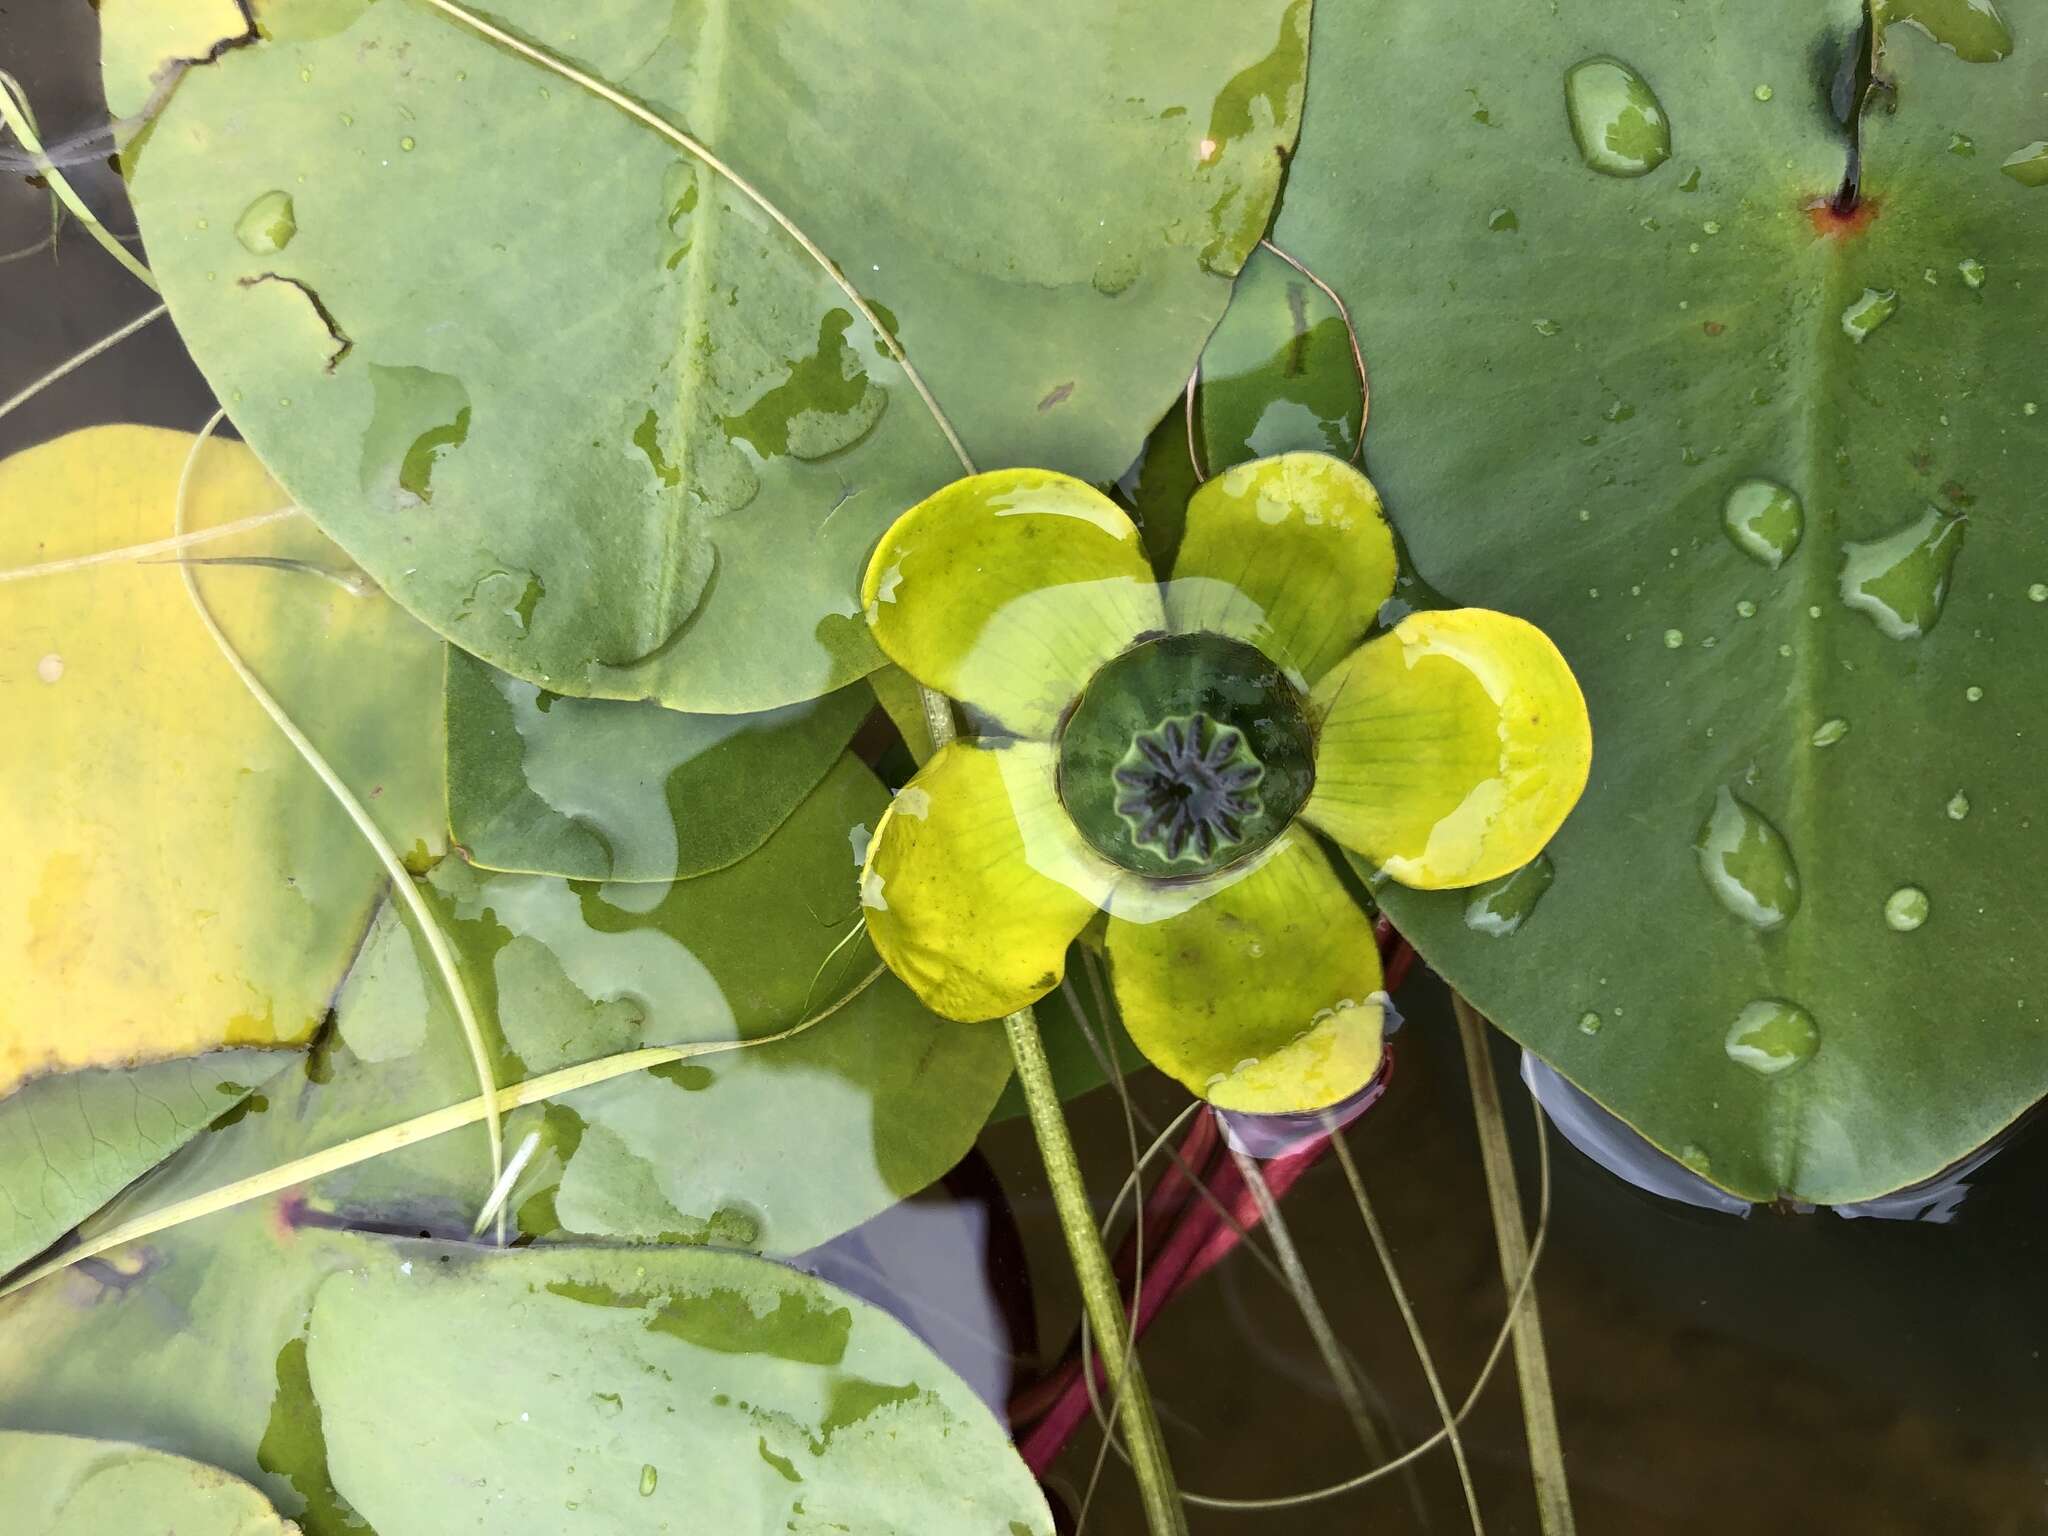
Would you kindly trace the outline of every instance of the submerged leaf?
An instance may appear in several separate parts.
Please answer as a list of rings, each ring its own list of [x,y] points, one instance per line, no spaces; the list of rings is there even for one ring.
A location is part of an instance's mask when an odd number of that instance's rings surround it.
[[[538,1151],[510,1195],[515,1227],[537,1238],[611,1237],[794,1253],[825,1241],[938,1178],[968,1150],[1010,1071],[1001,1032],[963,1028],[927,1014],[894,977],[882,976],[843,1008],[787,1042],[705,1055],[631,1074],[506,1116],[507,1145],[537,1133]],[[849,756],[757,851],[726,869],[671,884],[596,884],[475,870],[455,858],[434,870],[427,890],[469,976],[505,1082],[640,1046],[753,1038],[783,1030],[848,994],[876,965],[858,929],[854,844],[886,807],[886,791]],[[392,912],[378,922],[338,999],[335,1029],[303,1071],[268,1091],[276,1111],[209,1134],[108,1215],[119,1220],[473,1095],[473,1074],[416,936]],[[453,1133],[333,1174],[310,1187],[313,1207],[379,1226],[466,1234],[482,1200],[469,1133]]]
[[[686,715],[650,702],[562,698],[449,647],[447,661],[447,703],[449,820],[454,839],[471,861],[484,868],[557,874],[578,879],[660,882],[688,878],[729,865],[758,847],[827,773],[875,702],[871,689],[857,683],[822,698],[755,715]]]

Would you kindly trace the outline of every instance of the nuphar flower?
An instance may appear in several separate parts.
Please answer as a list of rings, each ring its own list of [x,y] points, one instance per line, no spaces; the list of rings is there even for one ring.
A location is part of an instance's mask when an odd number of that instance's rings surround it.
[[[1058,986],[1069,945],[1099,913],[1113,991],[1129,1033],[1152,1062],[1219,1107],[1265,1114],[1334,1105],[1371,1083],[1382,1052],[1381,972],[1370,921],[1339,876],[1319,833],[1395,882],[1426,889],[1475,885],[1512,871],[1540,852],[1584,789],[1592,743],[1583,698],[1568,665],[1538,628],[1480,608],[1414,612],[1372,635],[1398,574],[1393,538],[1371,483],[1344,461],[1306,452],[1252,462],[1208,480],[1191,499],[1171,576],[1159,583],[1128,516],[1090,485],[1057,473],[1014,469],[964,478],[906,512],[881,539],[862,583],[868,621],[881,649],[921,683],[963,704],[975,736],[943,746],[900,792],[871,839],[861,885],[867,925],[881,958],[937,1013],[963,1021],[1000,1018]]]

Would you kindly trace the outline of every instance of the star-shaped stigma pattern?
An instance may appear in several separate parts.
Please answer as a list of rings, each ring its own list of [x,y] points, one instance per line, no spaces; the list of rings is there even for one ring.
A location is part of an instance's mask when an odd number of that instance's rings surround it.
[[[1115,808],[1138,842],[1173,862],[1189,856],[1204,862],[1243,838],[1245,821],[1260,809],[1257,787],[1265,772],[1238,729],[1219,726],[1202,713],[1167,720],[1133,738],[1131,748],[1113,774],[1119,790]]]

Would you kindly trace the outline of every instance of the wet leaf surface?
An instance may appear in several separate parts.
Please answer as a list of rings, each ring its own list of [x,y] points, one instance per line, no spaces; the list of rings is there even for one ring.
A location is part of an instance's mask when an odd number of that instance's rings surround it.
[[[1837,192],[1848,156],[1827,92],[1859,18],[1854,4],[1803,12],[1740,0],[1657,15],[1591,0],[1505,19],[1489,6],[1327,2],[1316,15],[1316,77],[1276,239],[1341,291],[1358,321],[1374,379],[1367,464],[1424,576],[1459,599],[1526,615],[1555,637],[1586,689],[1597,741],[1591,788],[1552,848],[1556,879],[1508,938],[1466,921],[1466,895],[1380,891],[1402,930],[1494,1019],[1669,1153],[1744,1196],[1849,1201],[1924,1178],[2000,1130],[2048,1088],[2048,982],[2030,924],[2045,891],[2036,747],[2048,710],[2032,685],[2048,630],[2048,542],[2032,510],[2048,468],[2048,418],[2035,411],[2045,199],[1998,164],[2037,135],[2048,40],[2023,37],[2003,63],[1970,64],[1916,28],[1893,28],[1882,61],[1897,90],[1864,124],[1861,209],[1842,222],[1808,206]],[[1670,159],[1625,176],[1589,168],[1566,115],[1565,72],[1593,56],[1616,57],[1648,84],[1668,121]],[[1814,1030],[1796,1066],[1764,1073],[1731,1041],[1752,1004],[1777,1000],[1801,1009]],[[1803,536],[1751,488],[1760,479],[1788,489],[1803,507]],[[1724,795],[1754,818],[1709,837]]]
[[[0,1302],[0,1412],[14,1423],[54,1429],[82,1425],[204,1455],[262,1488],[312,1536],[429,1534],[461,1528],[599,1528],[624,1533],[754,1529],[1050,1536],[1050,1515],[1001,1428],[958,1378],[888,1315],[815,1279],[747,1255],[704,1250],[590,1248],[507,1252],[298,1226],[289,1206],[230,1212]]]
[[[717,712],[754,711],[829,692],[878,665],[853,597],[861,558],[892,516],[958,473],[958,462],[890,351],[834,280],[730,186],[621,109],[427,6],[288,0],[263,7],[263,37],[186,73],[148,132],[129,147],[132,197],[175,320],[236,422],[283,481],[397,598],[466,649],[549,688]],[[1101,479],[1121,471],[1180,380],[1266,219],[1296,122],[1306,56],[1307,0],[1127,4],[1108,14],[1075,0],[1030,12],[867,11],[611,0],[568,16],[539,0],[517,0],[492,18],[629,94],[723,152],[819,243],[894,329],[979,464],[1042,464]],[[106,12],[109,94],[140,100],[149,8]]]

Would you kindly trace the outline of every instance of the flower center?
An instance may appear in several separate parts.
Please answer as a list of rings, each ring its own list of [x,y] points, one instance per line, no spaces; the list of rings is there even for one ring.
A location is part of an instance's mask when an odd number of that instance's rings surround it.
[[[1299,695],[1276,666],[1254,647],[1217,635],[1166,636],[1139,644],[1106,664],[1092,679],[1060,732],[1060,796],[1080,831],[1095,848],[1124,868],[1159,877],[1195,877],[1223,867],[1263,846],[1285,828],[1307,796],[1312,780],[1312,740]]]

